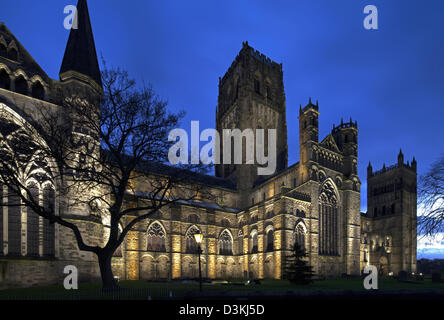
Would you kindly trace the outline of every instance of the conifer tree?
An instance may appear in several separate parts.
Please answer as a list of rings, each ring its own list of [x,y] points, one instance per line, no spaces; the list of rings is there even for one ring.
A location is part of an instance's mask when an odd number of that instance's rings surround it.
[[[307,257],[306,251],[296,242],[293,249],[293,254],[286,257],[286,263],[285,267],[286,279],[290,281],[291,283],[305,285],[310,283],[313,281],[312,278],[314,275],[313,269],[304,258]]]

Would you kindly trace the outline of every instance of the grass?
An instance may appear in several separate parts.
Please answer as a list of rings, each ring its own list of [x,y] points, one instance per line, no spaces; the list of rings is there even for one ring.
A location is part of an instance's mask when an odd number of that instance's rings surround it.
[[[65,290],[61,285],[14,289],[0,290],[0,300],[90,300],[103,299],[107,300],[112,299],[129,300],[168,299],[172,298],[179,299],[184,298],[191,293],[197,293],[199,289],[199,284],[195,282],[189,283],[185,283],[176,281],[161,283],[163,282],[133,281],[120,281],[121,290],[113,293],[107,293],[101,292],[101,283],[87,283],[79,285],[79,290]],[[268,294],[284,293],[290,291],[321,291],[325,292],[342,290],[351,291],[366,291],[363,287],[363,280],[360,278],[338,278],[334,279],[318,280],[311,284],[306,286],[294,285],[284,280],[264,280],[258,285],[220,284],[215,284],[203,283],[203,291],[221,295],[225,292],[237,292],[240,294],[259,291],[263,294]],[[431,279],[427,278],[422,282],[403,283],[391,278],[380,278],[378,284],[380,291],[393,290],[425,291],[436,290],[444,291],[444,283],[432,283]]]

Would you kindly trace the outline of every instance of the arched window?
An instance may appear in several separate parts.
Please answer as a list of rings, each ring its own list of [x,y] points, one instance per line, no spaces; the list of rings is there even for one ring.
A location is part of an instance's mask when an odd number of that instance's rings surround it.
[[[239,83],[240,82],[236,81],[235,88],[235,98],[236,100],[239,96]]]
[[[43,100],[45,96],[45,92],[43,86],[40,82],[41,81],[36,81],[32,86],[32,97],[36,98],[37,99]]]
[[[219,254],[222,255],[231,255],[233,254],[232,249],[232,239],[231,235],[228,230],[224,230],[221,234],[219,238]]]
[[[147,234],[147,251],[165,252],[166,251],[165,240],[165,233],[162,227],[158,222],[154,222],[149,228]]]
[[[294,241],[295,246],[296,244],[299,245],[300,248],[305,249],[305,229],[302,224],[303,223],[299,223],[295,228]]]
[[[331,181],[327,181],[322,188],[319,199],[319,228],[320,232],[319,237],[319,255],[338,255],[338,237],[337,233],[338,213],[338,197],[332,182]]]
[[[14,256],[21,256],[21,208],[20,206],[21,200],[17,194],[13,190],[9,188],[8,193],[8,254]]]
[[[241,256],[244,252],[244,248],[243,237],[243,233],[241,229],[238,234],[238,252]]]
[[[266,88],[267,100],[268,98],[271,102],[272,98],[272,91],[269,84],[267,84]]]
[[[7,57],[7,50],[6,46],[2,43],[0,43],[0,56]]]
[[[257,253],[258,251],[258,238],[257,231],[255,230],[251,233],[250,246],[250,252],[253,253]]]
[[[266,239],[267,239],[266,243],[267,243],[266,247],[266,251],[273,251],[274,249],[274,236],[273,229],[269,229],[266,235]]]
[[[27,214],[27,256],[39,256],[39,216],[29,207],[26,208]],[[28,188],[32,196],[32,201],[39,202],[39,190],[38,186],[34,183],[33,183],[28,186]]]
[[[8,90],[10,90],[10,78],[7,72],[3,69],[1,69],[0,72],[0,88]]]
[[[0,126],[2,135],[3,135],[1,152],[3,156],[2,158],[8,165],[12,167],[17,174],[14,178],[21,179],[28,182],[27,184],[30,188],[31,194],[27,194],[39,203],[41,197],[43,201],[43,207],[47,213],[55,214],[55,193],[52,182],[52,173],[49,164],[49,159],[36,152],[38,149],[33,139],[29,139],[29,132],[26,132],[26,126],[23,125],[23,119],[20,120],[19,116],[13,113],[9,113],[6,106],[3,111],[5,112],[0,119]],[[8,236],[8,254],[19,256],[22,254],[22,232],[27,231],[26,235],[27,251],[23,253],[26,255],[40,255],[40,241],[36,241],[43,239],[43,255],[48,256],[54,256],[55,251],[54,230],[54,223],[50,223],[49,219],[43,219],[42,229],[39,222],[40,218],[30,208],[20,207],[21,203],[20,194],[10,187],[7,194]],[[23,222],[27,222],[27,227],[22,231],[22,216],[24,215]],[[35,133],[34,137],[38,137],[38,133]],[[46,186],[42,189],[40,185]],[[12,162],[7,160],[12,158]],[[34,133],[31,128],[31,133]]]
[[[8,58],[11,60],[17,61],[18,59],[18,53],[16,49],[12,47],[8,50]]]
[[[353,185],[352,189],[353,187],[353,191],[358,191],[358,187],[356,182],[354,180]],[[354,172],[356,175],[356,165],[354,165]]]
[[[50,223],[48,219],[43,219],[43,255],[49,257],[53,257],[55,254],[55,232],[54,223]],[[47,185],[43,190],[43,204],[46,211],[55,214],[55,192],[51,185]]]
[[[24,95],[28,95],[28,84],[24,77],[21,75],[17,77],[15,81],[15,90],[16,92]]]
[[[261,94],[260,85],[260,80],[256,78],[254,80],[254,90],[257,94]]]
[[[186,239],[186,252],[189,253],[197,253],[198,246],[194,237],[194,234],[199,233],[200,233],[200,231],[198,227],[194,225],[188,229],[188,230],[185,237]]]

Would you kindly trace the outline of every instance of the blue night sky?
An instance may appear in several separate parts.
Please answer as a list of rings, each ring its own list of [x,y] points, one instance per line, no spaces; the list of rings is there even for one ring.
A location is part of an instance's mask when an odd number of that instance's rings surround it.
[[[186,110],[187,114],[182,127],[189,129],[191,120],[199,120],[201,129],[214,127],[219,75],[223,76],[245,41],[275,61],[283,64],[286,97],[289,151],[289,164],[298,161],[298,116],[299,104],[306,105],[310,96],[320,104],[320,138],[322,139],[341,118],[357,120],[359,131],[359,175],[362,181],[362,209],[366,211],[366,167],[371,160],[374,170],[380,169],[384,162],[388,165],[395,163],[400,147],[409,162],[414,155],[418,162],[419,175],[423,173],[442,152],[441,141],[444,134],[444,39],[442,35],[444,28],[444,1],[307,1],[159,1],[141,1],[89,0],[89,7],[98,54],[103,55],[108,65],[123,67],[137,80],[151,83],[157,93],[168,100],[172,110]],[[15,0],[0,2],[0,17],[51,78],[57,78],[69,32],[63,28],[65,5],[76,4],[76,0],[51,0],[41,1]],[[365,30],[363,26],[363,8],[368,4],[376,5],[379,13],[379,30]]]

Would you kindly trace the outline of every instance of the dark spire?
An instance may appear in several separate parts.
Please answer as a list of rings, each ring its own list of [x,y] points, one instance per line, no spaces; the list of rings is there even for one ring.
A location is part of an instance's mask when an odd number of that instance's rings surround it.
[[[70,71],[74,71],[87,76],[93,80],[100,86],[102,86],[100,71],[96,51],[92,29],[86,0],[78,0],[77,8],[78,28],[76,29],[71,29],[61,68],[60,71],[60,77],[64,73]]]
[[[403,165],[404,163],[404,156],[401,149],[400,150],[400,151],[398,155],[398,165]]]
[[[412,163],[412,167],[416,172],[417,168],[417,162],[414,156],[412,161],[411,165]]]

